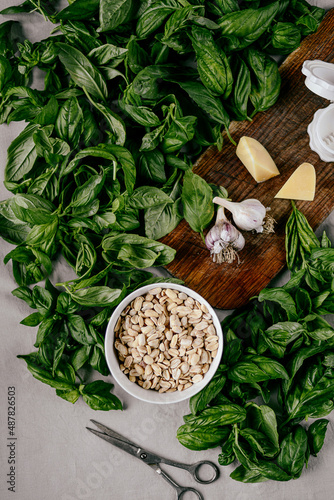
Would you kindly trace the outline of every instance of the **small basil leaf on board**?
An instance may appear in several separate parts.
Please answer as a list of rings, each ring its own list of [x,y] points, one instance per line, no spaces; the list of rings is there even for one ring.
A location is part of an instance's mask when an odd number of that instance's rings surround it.
[[[36,159],[37,159],[36,146],[33,138],[34,132],[38,130],[40,126],[37,124],[29,124],[12,142],[9,147],[7,153],[7,162],[5,168],[5,181],[19,181],[28,173],[33,169]]]
[[[183,181],[183,185],[181,198],[182,200],[184,217],[194,231],[201,233],[208,226],[212,219],[214,214],[214,210],[212,200],[212,190],[204,179],[190,171],[186,171]]]
[[[310,451],[311,455],[316,456],[319,452],[323,446],[326,433],[329,422],[327,419],[320,419],[313,422],[309,427],[307,431],[308,441]]]
[[[56,44],[59,51],[59,59],[65,67],[75,84],[82,88],[86,89],[86,91],[94,97],[103,101],[106,101],[108,94],[106,83],[102,75],[98,70],[82,52],[70,45],[58,41]]]

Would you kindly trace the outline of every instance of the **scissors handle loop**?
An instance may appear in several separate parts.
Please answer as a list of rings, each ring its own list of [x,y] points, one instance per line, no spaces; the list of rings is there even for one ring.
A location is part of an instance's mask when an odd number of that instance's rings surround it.
[[[200,500],[204,500],[204,498],[201,493],[197,490],[191,487],[181,487],[177,490],[178,496],[178,500],[182,500],[184,495],[189,492],[193,492],[197,497]]]
[[[189,471],[193,476],[196,481],[201,484],[209,484],[213,482],[218,478],[219,474],[219,470],[218,468],[213,462],[204,460],[196,463],[189,466]],[[202,479],[200,475],[200,472],[203,467],[204,466],[208,466],[211,468],[212,472],[212,476],[208,479]]]
[[[190,487],[185,487],[181,486],[177,483],[166,473],[158,466],[155,469],[157,473],[167,481],[170,485],[174,487],[177,493],[177,499],[180,500],[182,499],[184,495],[188,492],[192,492],[196,495],[199,500],[204,500],[203,496],[202,495],[199,491],[194,488]]]

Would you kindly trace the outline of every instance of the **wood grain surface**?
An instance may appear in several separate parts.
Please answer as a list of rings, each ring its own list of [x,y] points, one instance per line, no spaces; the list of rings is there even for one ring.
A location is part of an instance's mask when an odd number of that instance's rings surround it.
[[[280,98],[274,106],[266,112],[257,114],[251,122],[233,122],[230,127],[230,132],[236,143],[244,135],[253,137],[265,146],[273,158],[281,174],[259,185],[255,182],[235,154],[235,147],[225,136],[222,151],[218,151],[216,147],[210,147],[195,164],[194,171],[208,182],[223,186],[228,190],[229,196],[233,201],[241,201],[248,198],[257,198],[267,207],[271,208],[270,214],[276,219],[275,234],[262,235],[245,232],[246,245],[240,253],[240,263],[226,264],[216,264],[212,262],[209,252],[202,241],[200,235],[192,231],[184,219],[175,230],[161,240],[177,250],[176,257],[166,268],[173,276],[183,280],[185,284],[206,298],[212,306],[221,309],[232,309],[246,304],[250,298],[257,295],[286,264],[285,247],[285,224],[291,212],[291,202],[287,200],[273,199],[275,195],[295,169],[303,162],[308,162],[314,165],[317,177],[315,200],[311,202],[297,201],[296,205],[307,217],[312,228],[316,229],[334,208],[334,163],[323,162],[310,148],[307,127],[316,111],[329,105],[329,101],[315,95],[307,89],[304,83],[305,77],[301,72],[303,62],[308,59],[318,59],[334,63],[334,8],[325,15],[318,32],[305,38],[300,47],[286,59],[280,67],[282,82]]]

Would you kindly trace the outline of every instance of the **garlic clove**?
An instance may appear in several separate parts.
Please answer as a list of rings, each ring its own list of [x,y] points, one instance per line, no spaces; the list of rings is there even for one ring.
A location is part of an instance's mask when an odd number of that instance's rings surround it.
[[[273,226],[274,220],[270,217],[267,215],[267,210],[259,200],[255,199],[248,199],[241,202],[233,202],[224,198],[216,197],[212,201],[227,209],[232,213],[233,220],[239,229],[247,231],[255,231],[259,233],[266,232],[273,232]],[[270,218],[270,224],[266,224],[266,218]]]
[[[245,244],[245,239],[238,229],[231,223],[227,219],[224,212],[224,208],[220,207],[217,213],[217,219],[215,224],[209,231],[206,236],[205,241],[207,247],[210,251],[213,261],[217,263],[227,262],[230,263],[237,257],[239,259],[237,252],[243,248]]]

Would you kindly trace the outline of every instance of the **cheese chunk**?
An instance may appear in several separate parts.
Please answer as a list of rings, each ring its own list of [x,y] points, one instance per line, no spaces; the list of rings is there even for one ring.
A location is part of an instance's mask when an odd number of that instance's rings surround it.
[[[277,175],[280,173],[275,163],[266,149],[254,138],[243,136],[239,141],[236,151],[238,157],[258,184],[259,183],[265,181]]]
[[[314,166],[309,163],[303,163],[295,170],[280,190],[276,195],[275,198],[291,199],[296,200],[313,201],[315,195],[316,177]]]

